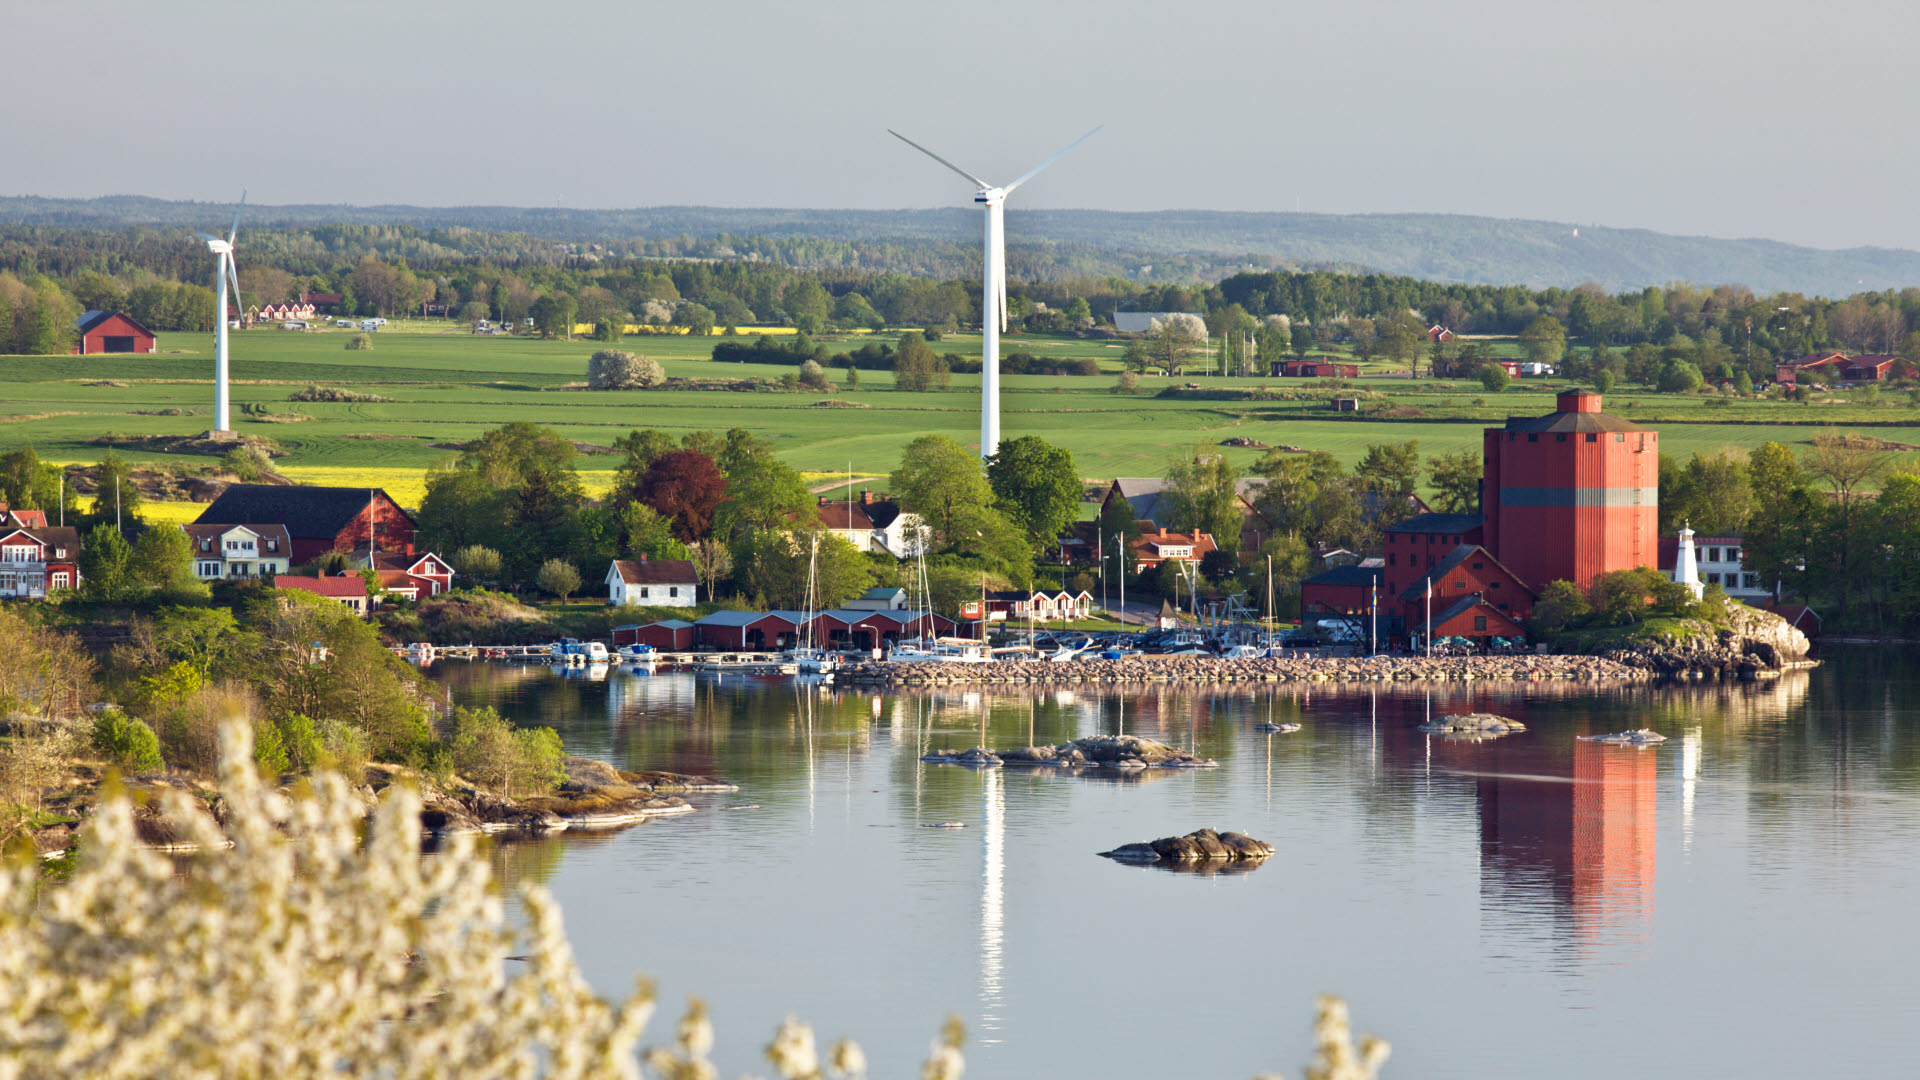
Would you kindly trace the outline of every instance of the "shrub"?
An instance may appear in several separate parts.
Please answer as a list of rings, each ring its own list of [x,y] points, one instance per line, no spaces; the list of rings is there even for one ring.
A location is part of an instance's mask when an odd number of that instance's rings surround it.
[[[309,386],[288,396],[291,402],[356,403],[378,403],[391,402],[391,398],[375,394],[328,387]]]
[[[452,554],[451,561],[457,573],[477,580],[488,581],[498,580],[503,571],[503,558],[497,550],[480,545],[468,545],[458,549]]]
[[[249,444],[243,444],[228,451],[221,459],[221,470],[233,474],[244,482],[259,482],[271,468],[271,457],[260,447]]]
[[[118,709],[105,709],[95,717],[92,732],[93,749],[106,759],[123,768],[138,772],[158,771],[163,768],[158,739],[151,727],[140,720],[128,717]]]
[[[362,332],[351,335],[345,344],[345,350],[350,351],[368,351],[373,349],[373,341],[370,334]]]
[[[1484,389],[1491,393],[1503,392],[1508,386],[1510,382],[1510,377],[1504,367],[1497,363],[1487,363],[1480,365],[1477,375],[1480,382]]]
[[[303,771],[310,771],[322,765],[330,758],[315,722],[303,714],[294,713],[284,718],[279,723],[280,741],[287,757],[288,767]]]
[[[626,351],[608,349],[595,352],[590,358],[588,368],[589,387],[599,390],[636,389],[653,387],[662,384],[666,378],[664,370],[658,361]]]
[[[1122,371],[1119,376],[1113,389],[1114,393],[1131,395],[1138,393],[1140,386],[1140,377],[1132,371]]]
[[[580,574],[570,563],[557,558],[548,560],[541,566],[536,576],[536,583],[541,589],[554,595],[564,602],[581,587],[582,581]]]
[[[452,743],[452,765],[461,775],[482,786],[507,795],[547,792],[564,777],[561,767],[564,757],[559,738],[551,728],[517,730],[492,707],[455,710],[455,734]]]
[[[275,776],[287,772],[290,766],[290,759],[279,727],[269,720],[259,720],[254,725],[254,760],[266,772]]]
[[[824,370],[821,365],[812,359],[808,359],[800,365],[798,379],[799,384],[810,389],[821,390],[831,389],[826,378]]]

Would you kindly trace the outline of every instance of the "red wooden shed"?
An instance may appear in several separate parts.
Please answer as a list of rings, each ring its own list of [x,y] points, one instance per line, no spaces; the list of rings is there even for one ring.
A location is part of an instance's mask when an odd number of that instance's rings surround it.
[[[79,341],[75,351],[79,354],[124,353],[151,354],[156,352],[156,339],[153,333],[132,318],[121,313],[92,310],[83,314],[78,321]]]

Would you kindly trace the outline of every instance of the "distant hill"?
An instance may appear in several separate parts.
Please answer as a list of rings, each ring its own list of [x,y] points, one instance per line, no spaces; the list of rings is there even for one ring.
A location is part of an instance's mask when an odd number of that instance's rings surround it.
[[[1741,283],[1763,293],[1785,290],[1830,296],[1920,284],[1920,252],[1878,248],[1823,250],[1770,241],[1671,236],[1650,231],[1453,215],[1343,215],[1193,211],[1009,210],[1010,269],[1018,276],[1054,278],[1078,274],[1109,274],[1148,280],[1216,279],[1245,269],[1312,268],[1371,270],[1450,282],[1569,287],[1593,280],[1615,291],[1678,280],[1704,284]],[[952,276],[977,266],[978,214],[965,208],[881,211],[664,207],[623,210],[581,210],[552,208],[296,205],[248,207],[247,224],[295,228],[340,224],[519,233],[553,243],[602,245],[611,253],[767,258],[802,266],[883,269]],[[109,229],[135,225],[204,229],[230,219],[232,206],[112,195],[92,200],[0,197],[0,225]]]

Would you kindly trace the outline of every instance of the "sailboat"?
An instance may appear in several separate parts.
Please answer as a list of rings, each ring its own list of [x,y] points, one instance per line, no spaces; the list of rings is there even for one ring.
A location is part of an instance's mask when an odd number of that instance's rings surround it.
[[[909,593],[909,614],[911,621],[921,625],[922,633],[914,639],[896,642],[886,653],[888,662],[943,662],[984,663],[993,661],[992,652],[986,641],[960,638],[936,638],[926,632],[927,624],[922,617],[930,613],[930,587],[925,569],[924,544],[917,545],[914,587]]]
[[[799,674],[817,676],[829,681],[840,665],[839,658],[820,647],[813,641],[814,629],[818,538],[816,534],[810,552],[809,573],[805,604],[804,641],[788,652],[783,659],[795,665]]]

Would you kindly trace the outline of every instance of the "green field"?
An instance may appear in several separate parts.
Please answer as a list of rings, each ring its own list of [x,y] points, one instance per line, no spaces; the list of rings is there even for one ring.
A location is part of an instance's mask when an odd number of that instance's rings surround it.
[[[821,393],[596,391],[566,388],[581,381],[595,344],[449,333],[381,333],[372,351],[345,351],[346,332],[301,334],[259,328],[234,335],[234,423],[239,431],[272,439],[286,451],[277,466],[301,482],[386,486],[405,503],[418,498],[423,470],[459,444],[508,419],[549,425],[579,443],[604,446],[631,429],[653,427],[673,433],[740,426],[773,440],[785,461],[806,472],[885,474],[907,441],[932,431],[977,444],[979,376],[956,375],[948,393],[897,393],[887,372],[861,371],[859,387],[829,395],[862,408],[815,408]],[[1106,372],[1100,378],[1012,375],[1003,378],[1002,431],[1009,438],[1032,433],[1069,448],[1086,478],[1157,474],[1180,448],[1237,437],[1331,452],[1352,462],[1374,441],[1417,439],[1426,453],[1479,446],[1481,428],[1506,416],[1550,412],[1556,382],[1517,381],[1506,393],[1488,394],[1475,383],[1364,377],[1353,385],[1425,414],[1401,419],[1358,418],[1328,409],[1336,390],[1306,387],[1298,380],[1148,377],[1137,397],[1112,393],[1122,349],[1112,342],[1013,334],[1002,351],[1100,359]],[[0,357],[0,450],[32,442],[47,461],[90,464],[103,454],[102,435],[192,435],[211,427],[212,335],[163,333],[156,356]],[[1920,411],[1895,392],[1878,404],[1739,401],[1716,407],[1707,398],[1625,391],[1609,396],[1608,411],[1660,429],[1668,453],[1750,447],[1771,438],[1801,444],[1823,430],[1855,430],[1908,444]],[[777,377],[793,368],[711,363],[712,338],[631,337],[620,347],[654,356],[676,377]],[[1251,387],[1287,391],[1294,400],[1212,401],[1155,397],[1169,382],[1213,389]],[[387,403],[290,403],[287,395],[308,384],[352,388],[391,397]],[[583,456],[581,466],[591,487],[607,483],[620,458],[610,453]],[[978,337],[953,334],[935,345],[938,351],[977,355]],[[126,451],[133,459],[182,463],[179,456]],[[1229,450],[1244,468],[1261,456],[1257,449]]]

